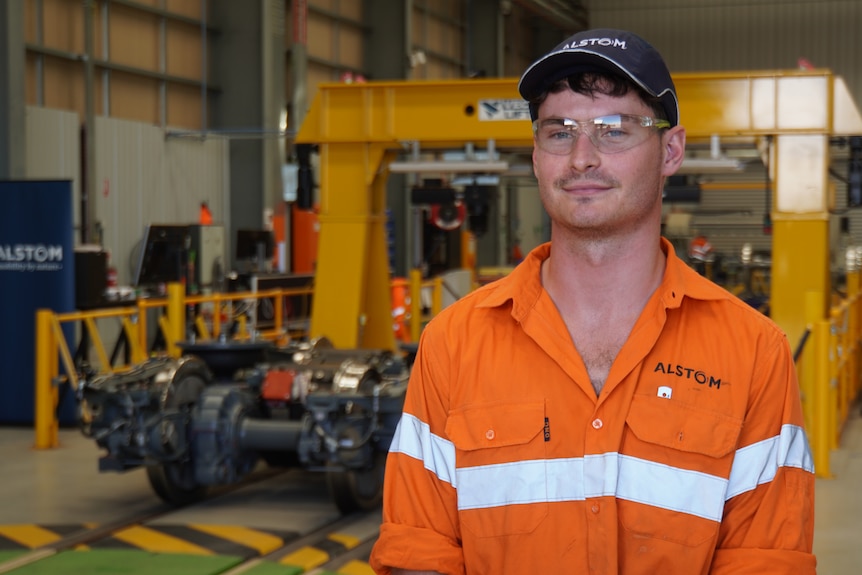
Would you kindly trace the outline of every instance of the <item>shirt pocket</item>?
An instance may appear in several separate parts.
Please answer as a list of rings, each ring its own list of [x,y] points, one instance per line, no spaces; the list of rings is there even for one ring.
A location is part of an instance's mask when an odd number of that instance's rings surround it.
[[[727,489],[727,482],[743,419],[662,398],[641,395],[634,398],[625,423],[640,445],[621,459],[620,492],[619,519],[624,530],[637,537],[649,537],[694,547],[718,535]]]
[[[462,526],[477,537],[490,537],[530,533],[547,517],[548,507],[546,456],[544,437],[545,413],[543,400],[532,402],[475,404],[450,411],[445,432],[456,448],[456,482],[459,512]]]

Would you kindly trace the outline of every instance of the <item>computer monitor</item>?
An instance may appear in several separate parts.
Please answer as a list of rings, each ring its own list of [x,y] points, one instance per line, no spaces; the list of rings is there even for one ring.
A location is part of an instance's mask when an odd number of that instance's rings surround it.
[[[237,231],[237,239],[235,249],[235,256],[237,261],[254,261],[260,263],[271,260],[274,255],[274,235],[271,230],[257,229],[241,229]]]
[[[135,274],[135,285],[143,287],[156,286],[160,284],[175,282],[181,282],[185,276],[190,244],[189,226],[185,225],[163,224],[149,224],[146,229]]]

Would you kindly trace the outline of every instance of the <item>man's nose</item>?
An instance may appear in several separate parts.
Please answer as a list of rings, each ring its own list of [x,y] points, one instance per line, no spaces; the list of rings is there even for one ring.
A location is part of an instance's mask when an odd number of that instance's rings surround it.
[[[597,148],[593,142],[590,134],[582,129],[574,134],[575,138],[572,144],[572,148],[569,155],[571,164],[577,171],[586,171],[599,165],[600,161],[600,154]]]

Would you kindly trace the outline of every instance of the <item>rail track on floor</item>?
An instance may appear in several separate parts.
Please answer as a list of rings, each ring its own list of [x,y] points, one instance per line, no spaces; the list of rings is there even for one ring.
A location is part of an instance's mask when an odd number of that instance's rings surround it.
[[[135,563],[135,568],[125,568],[120,572],[136,574],[181,572],[190,575],[287,575],[337,573],[353,575],[370,574],[367,558],[379,532],[380,509],[347,515],[340,514],[332,502],[321,474],[297,469],[279,470],[266,468],[250,475],[245,481],[229,488],[217,489],[202,502],[177,509],[163,503],[130,515],[118,508],[115,520],[95,524],[35,525],[3,525],[0,520],[0,573],[29,574],[52,572],[80,573],[101,572],[104,564]]]

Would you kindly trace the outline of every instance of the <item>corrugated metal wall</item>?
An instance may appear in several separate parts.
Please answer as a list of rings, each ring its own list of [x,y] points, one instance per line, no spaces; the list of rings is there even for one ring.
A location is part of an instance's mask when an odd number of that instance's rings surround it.
[[[589,7],[590,25],[594,27],[608,27],[628,29],[644,36],[664,54],[672,71],[704,71],[796,68],[803,57],[818,68],[828,68],[845,78],[857,104],[862,103],[862,70],[859,66],[859,56],[862,51],[862,37],[859,33],[862,22],[862,2],[854,0],[592,0]]]
[[[78,203],[80,196],[80,138],[79,119],[77,113],[61,110],[40,108],[30,106],[26,107],[26,163],[25,174],[28,179],[67,179],[73,181],[73,194],[74,224],[76,231],[76,241],[79,236],[80,216],[80,207]]]
[[[807,62],[818,68],[827,68],[844,78],[858,107],[862,107],[862,33],[862,0],[592,0],[589,4],[590,26],[627,29],[642,35],[663,53],[672,72],[762,70],[794,69]],[[757,246],[769,246],[770,237],[762,231],[763,208],[766,204],[766,194],[765,190],[710,190],[703,193],[700,205],[693,208],[692,226],[714,238],[717,249],[737,250],[746,239]],[[835,177],[836,212],[833,218],[833,238],[837,238],[838,220],[843,216],[849,217],[853,243],[862,244],[862,211],[846,209],[846,185]],[[837,174],[847,176],[846,150],[835,149],[832,167]]]
[[[95,169],[98,193],[92,200],[103,233],[102,246],[110,252],[121,285],[130,284],[133,278],[136,251],[147,223],[194,223],[198,222],[200,202],[207,201],[213,213],[214,221],[229,229],[229,140],[217,137],[198,138],[168,137],[166,131],[158,127],[135,122],[99,117],[96,122],[96,148]],[[80,226],[81,146],[78,114],[72,112],[34,107],[27,107],[27,179],[69,179],[73,181],[76,230]],[[225,234],[226,251],[230,249],[230,238]]]
[[[147,224],[194,223],[198,222],[200,202],[206,201],[211,209],[215,223],[222,223],[229,230],[228,198],[229,190],[228,159],[229,141],[223,138],[167,137],[165,131],[157,127],[134,122],[100,117],[96,122],[96,158],[95,170],[99,193],[94,199],[96,217],[103,229],[103,246],[111,252],[120,285],[132,282],[139,244]],[[226,243],[230,243],[226,233]]]

